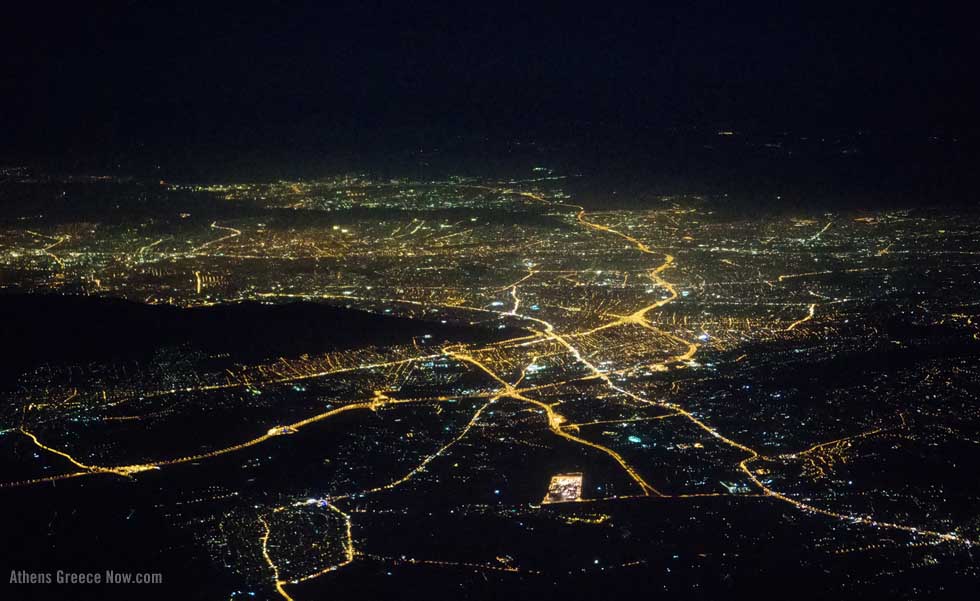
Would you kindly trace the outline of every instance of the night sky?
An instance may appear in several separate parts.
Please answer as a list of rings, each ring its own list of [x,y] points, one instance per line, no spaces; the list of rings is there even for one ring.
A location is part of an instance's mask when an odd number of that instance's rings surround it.
[[[1,157],[116,157],[137,152],[161,161],[176,154],[292,153],[312,155],[364,148],[416,146],[462,137],[568,138],[607,130],[621,137],[687,127],[806,131],[857,128],[969,136],[978,126],[974,26],[968,15],[918,2],[915,9],[882,2],[880,7],[799,8],[793,3],[728,3],[687,8],[651,3],[643,9],[568,3],[530,9],[487,2],[468,7],[425,3],[263,3],[260,10],[243,3],[208,9],[189,2],[176,9],[161,3],[134,2],[103,5],[7,7],[2,63],[2,104],[6,133]]]

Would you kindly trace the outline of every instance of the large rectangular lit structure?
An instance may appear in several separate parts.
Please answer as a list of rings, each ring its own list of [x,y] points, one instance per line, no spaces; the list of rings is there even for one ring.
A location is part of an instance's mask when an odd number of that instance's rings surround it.
[[[581,500],[582,487],[583,477],[583,473],[569,473],[567,474],[556,474],[551,479],[548,491],[543,503],[551,503],[572,502]]]

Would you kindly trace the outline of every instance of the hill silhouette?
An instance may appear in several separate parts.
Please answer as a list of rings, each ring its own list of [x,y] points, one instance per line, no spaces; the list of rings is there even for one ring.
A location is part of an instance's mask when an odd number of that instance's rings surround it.
[[[271,305],[249,302],[186,309],[168,305],[149,305],[112,298],[46,295],[0,295],[0,313],[6,317],[0,324],[0,335],[7,349],[7,358],[0,366],[0,388],[10,388],[21,374],[41,364],[76,363],[118,360],[148,360],[161,348],[178,346],[211,354],[229,353],[237,361],[255,361],[270,357],[289,356],[364,346],[377,346],[412,343],[413,338],[425,336],[429,344],[445,341],[475,342],[491,340],[515,334],[511,329],[496,330],[465,324],[446,323],[383,315],[311,302]]]

